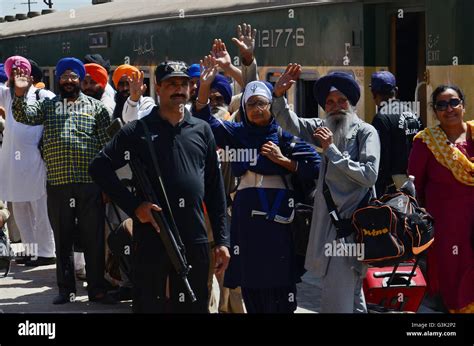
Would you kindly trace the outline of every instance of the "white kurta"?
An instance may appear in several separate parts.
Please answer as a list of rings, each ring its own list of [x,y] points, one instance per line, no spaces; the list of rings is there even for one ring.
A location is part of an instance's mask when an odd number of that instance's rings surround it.
[[[0,85],[0,106],[4,107],[6,112],[5,129],[3,135],[3,144],[0,150],[0,176],[2,179],[0,186],[0,199],[13,202],[18,202],[35,201],[42,197],[46,192],[46,168],[38,147],[43,131],[43,126],[31,126],[22,124],[18,122],[13,118],[12,109],[12,97],[9,89]],[[35,88],[31,87],[27,94],[27,103],[30,104],[36,102]],[[51,98],[55,96],[52,92],[45,90],[41,90],[39,94],[40,98],[50,97]]]

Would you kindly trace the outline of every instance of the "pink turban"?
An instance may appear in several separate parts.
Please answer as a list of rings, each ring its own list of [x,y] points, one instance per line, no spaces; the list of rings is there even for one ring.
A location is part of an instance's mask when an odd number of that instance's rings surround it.
[[[32,74],[31,73],[31,65],[29,61],[25,58],[21,56],[12,56],[7,59],[4,64],[5,71],[9,79],[10,77],[13,67],[20,68],[27,71],[28,75]]]

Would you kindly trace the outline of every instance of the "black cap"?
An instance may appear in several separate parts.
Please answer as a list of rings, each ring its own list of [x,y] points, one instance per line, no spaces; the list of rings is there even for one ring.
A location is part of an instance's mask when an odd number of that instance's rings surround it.
[[[38,64],[33,60],[32,59],[28,59],[30,63],[31,67],[31,75],[34,79],[34,81],[35,83],[42,82],[43,77],[43,73],[40,68]]]
[[[83,60],[84,64],[90,63],[94,63],[100,65],[106,69],[109,74],[111,66],[109,60],[105,60],[100,54],[87,54],[84,58]]]
[[[155,71],[156,82],[160,82],[169,78],[174,77],[183,77],[190,78],[189,73],[189,69],[186,63],[182,61],[166,61],[158,65]]]

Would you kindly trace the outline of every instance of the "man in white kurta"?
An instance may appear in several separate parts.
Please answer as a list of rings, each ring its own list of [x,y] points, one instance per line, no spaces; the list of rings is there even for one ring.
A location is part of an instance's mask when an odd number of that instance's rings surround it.
[[[12,112],[12,98],[11,89],[5,86],[0,86],[0,104],[5,110],[6,116],[3,137],[3,144],[0,150],[0,175],[2,179],[0,186],[0,199],[12,202],[15,219],[19,229],[22,242],[25,246],[25,254],[33,259],[25,263],[28,265],[38,265],[54,263],[55,251],[54,238],[47,211],[46,186],[46,168],[38,147],[43,131],[43,126],[30,126],[22,124],[14,120]],[[37,101],[36,88],[31,86],[27,94],[27,103],[33,103]],[[54,93],[46,90],[40,90],[38,95],[40,99],[55,97]]]

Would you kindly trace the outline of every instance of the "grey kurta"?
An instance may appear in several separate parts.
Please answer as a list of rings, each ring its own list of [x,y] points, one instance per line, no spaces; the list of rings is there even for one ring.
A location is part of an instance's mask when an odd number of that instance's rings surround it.
[[[325,172],[327,163],[329,162],[326,175],[326,181],[334,201],[338,207],[341,217],[345,218],[350,216],[371,187],[375,184],[377,178],[380,156],[380,142],[376,129],[358,118],[351,126],[344,150],[339,150],[333,143],[324,153],[321,172]],[[322,192],[323,188],[323,174],[321,174],[317,183],[317,191],[315,197],[313,216],[305,266],[307,270],[319,277],[325,276],[331,257],[325,255],[324,247],[336,239],[336,231],[329,216],[327,206]],[[322,125],[322,120],[317,118],[304,119],[291,112],[283,97],[275,99],[272,108],[277,121],[283,129],[311,143],[316,144],[312,136],[315,129]],[[348,257],[348,264],[359,272],[363,273],[363,267],[356,257]],[[348,237],[347,242],[353,241],[353,237]]]

